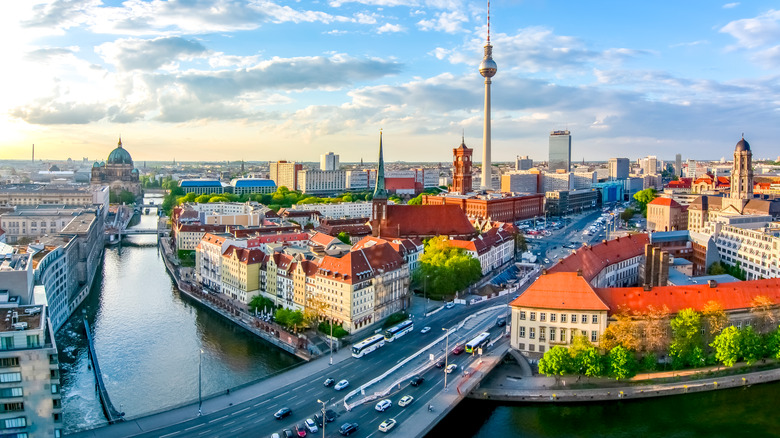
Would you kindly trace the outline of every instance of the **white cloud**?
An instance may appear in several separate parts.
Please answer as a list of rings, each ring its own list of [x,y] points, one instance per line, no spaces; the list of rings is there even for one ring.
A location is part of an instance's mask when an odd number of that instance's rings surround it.
[[[453,11],[451,12],[437,12],[432,20],[420,20],[417,24],[420,29],[424,31],[431,31],[429,30],[442,31],[448,33],[455,33],[462,30],[462,24],[468,22],[469,20],[461,11]]]
[[[132,38],[128,39],[119,39],[96,47],[95,51],[107,62],[114,65],[120,70],[126,71],[135,70],[154,70],[164,67],[174,65],[177,61],[207,56],[208,51],[200,42],[172,36],[145,40]]]
[[[729,34],[737,40],[737,46],[747,48],[755,48],[775,43],[780,39],[780,11],[770,10],[754,18],[736,20],[729,23],[720,29],[720,32]]]
[[[735,8],[736,7],[740,5],[740,3],[738,2],[731,2],[733,3],[728,3],[723,5],[722,8],[727,9]]]
[[[404,29],[401,25],[395,24],[387,23],[376,29],[377,34],[388,33],[395,33],[404,31]]]

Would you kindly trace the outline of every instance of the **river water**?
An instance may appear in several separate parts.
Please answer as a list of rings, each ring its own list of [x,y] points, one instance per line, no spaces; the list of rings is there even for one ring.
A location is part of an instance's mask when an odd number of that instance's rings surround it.
[[[90,294],[56,335],[62,372],[63,413],[66,432],[99,426],[105,422],[95,388],[95,380],[89,365],[82,318],[86,316],[94,332],[95,347],[108,392],[115,407],[130,416],[137,416],[197,400],[199,353],[202,349],[202,390],[204,395],[216,393],[253,381],[298,363],[299,359],[246,332],[179,293],[165,269],[153,235],[127,236],[121,245],[106,248],[103,261]],[[138,228],[155,228],[157,217],[153,214],[141,216]]]

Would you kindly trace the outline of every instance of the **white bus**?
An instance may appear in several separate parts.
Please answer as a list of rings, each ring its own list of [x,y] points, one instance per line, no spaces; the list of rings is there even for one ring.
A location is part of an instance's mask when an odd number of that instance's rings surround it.
[[[483,332],[465,345],[465,351],[468,353],[472,353],[488,344],[490,340],[490,333],[486,332]]]
[[[387,329],[384,333],[384,337],[385,341],[391,342],[396,339],[401,337],[407,333],[411,332],[414,328],[412,320],[409,319],[395,325]]]
[[[352,357],[359,358],[383,346],[384,346],[385,340],[383,335],[377,334],[363,340],[356,344],[352,348]]]

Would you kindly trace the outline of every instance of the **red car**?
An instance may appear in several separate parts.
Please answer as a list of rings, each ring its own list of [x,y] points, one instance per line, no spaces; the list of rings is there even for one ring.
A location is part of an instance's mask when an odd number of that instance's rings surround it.
[[[464,352],[464,346],[461,344],[462,345],[456,345],[453,349],[451,354],[458,355]]]
[[[295,425],[293,429],[297,436],[302,438],[307,436],[306,427],[302,424],[299,425]]]

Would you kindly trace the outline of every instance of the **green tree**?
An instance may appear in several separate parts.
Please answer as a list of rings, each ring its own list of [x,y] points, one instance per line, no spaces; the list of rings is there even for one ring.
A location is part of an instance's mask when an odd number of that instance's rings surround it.
[[[770,357],[776,359],[780,359],[780,328],[779,328],[768,334],[766,338],[765,345],[766,354]]]
[[[623,221],[627,222],[632,219],[636,212],[633,208],[627,208],[620,214],[620,217]]]
[[[285,308],[278,308],[274,314],[274,318],[275,322],[283,326],[287,327],[290,323],[290,319],[291,311]]]
[[[288,319],[288,327],[293,328],[294,332],[297,332],[299,327],[303,325],[305,319],[302,310],[296,310],[290,312]]]
[[[635,375],[636,363],[633,352],[620,345],[618,345],[610,350],[607,356],[609,367],[609,372],[611,376],[616,378],[617,380],[631,377]]]
[[[422,205],[422,194],[419,195],[411,199],[406,203],[409,205]]]
[[[640,191],[634,194],[634,198],[638,203],[643,214],[646,216],[646,212],[647,204],[654,200],[657,196],[656,197],[657,191],[653,188],[649,188]]]
[[[727,273],[727,271],[723,264],[720,262],[716,262],[712,264],[707,268],[707,273],[710,275],[722,275]]]
[[[515,243],[517,251],[521,252],[522,253],[527,251],[528,250],[528,246],[527,241],[524,234],[522,233],[517,233],[515,236]]]
[[[548,376],[555,376],[556,380],[561,376],[571,371],[572,362],[571,357],[567,348],[560,346],[555,346],[548,350],[539,362],[539,372]]]
[[[710,300],[705,305],[702,311],[702,322],[705,329],[706,343],[708,344],[728,325],[728,318],[722,306],[716,301]]]
[[[273,310],[275,307],[273,300],[270,299],[261,295],[257,295],[252,298],[248,304],[249,309],[254,312],[255,310],[260,311],[266,311]]]
[[[432,298],[439,299],[445,296],[450,296],[456,292],[464,289],[481,277],[482,272],[480,262],[468,254],[461,248],[453,247],[444,235],[427,240],[424,253],[420,258],[420,266],[415,274],[417,283],[423,283],[427,276],[427,295]]]
[[[760,359],[764,357],[764,352],[765,350],[763,341],[760,335],[754,330],[752,326],[747,326],[740,331],[739,342],[740,340],[740,351],[741,355],[748,365],[752,365]]]
[[[596,377],[604,374],[604,363],[603,358],[596,347],[588,340],[586,336],[579,334],[572,339],[572,343],[569,348],[569,352],[572,358],[572,370],[577,373],[589,377]]]
[[[350,237],[346,232],[342,231],[337,234],[339,235],[335,236],[342,242],[346,244],[350,244]]]
[[[728,367],[732,367],[737,362],[741,356],[740,346],[741,346],[740,334],[738,328],[731,326],[722,330],[720,334],[716,336],[710,346],[714,348],[716,359]]]
[[[695,349],[701,350],[702,345],[701,330],[701,315],[691,308],[681,310],[670,322],[672,330],[672,342],[670,346],[670,355],[673,360],[673,366],[679,368],[687,365],[700,366],[699,358]]]

